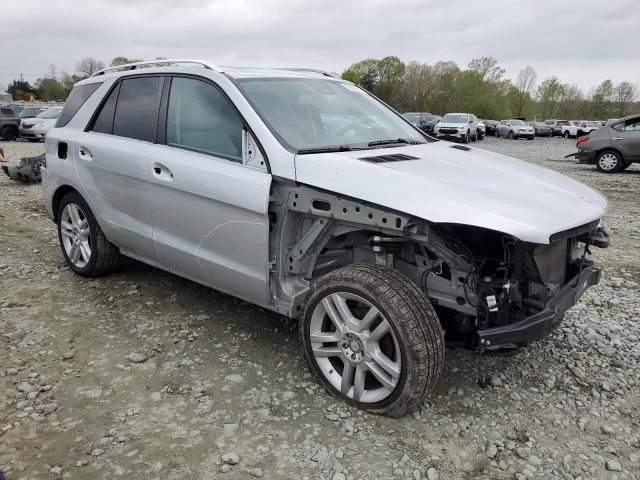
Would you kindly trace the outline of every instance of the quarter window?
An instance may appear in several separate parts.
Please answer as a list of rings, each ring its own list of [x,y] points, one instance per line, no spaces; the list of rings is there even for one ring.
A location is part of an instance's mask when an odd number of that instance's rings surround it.
[[[169,99],[167,117],[167,132],[166,141],[168,145],[213,155],[238,162],[242,162],[242,135],[243,123],[241,118],[229,101],[219,89],[208,83],[194,79],[175,77],[172,81]]]
[[[159,105],[164,77],[140,77],[123,80],[121,83],[116,105],[113,124],[113,134],[119,136],[152,142],[156,141]]]
[[[89,84],[76,86],[73,88],[66,101],[63,109],[57,121],[56,127],[63,127],[68,124],[82,106],[102,83],[103,82],[98,82]]]
[[[120,87],[119,82],[109,95],[93,125],[92,130],[96,132],[111,134],[113,130],[113,124],[116,104]]]

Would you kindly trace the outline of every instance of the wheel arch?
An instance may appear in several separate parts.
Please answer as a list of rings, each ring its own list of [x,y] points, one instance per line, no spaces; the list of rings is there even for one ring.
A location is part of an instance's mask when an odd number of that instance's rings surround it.
[[[69,185],[62,185],[55,191],[52,197],[52,211],[55,221],[57,221],[59,214],[59,208],[61,203],[64,196],[71,192],[75,192],[82,196],[82,195],[78,190],[73,187]]]

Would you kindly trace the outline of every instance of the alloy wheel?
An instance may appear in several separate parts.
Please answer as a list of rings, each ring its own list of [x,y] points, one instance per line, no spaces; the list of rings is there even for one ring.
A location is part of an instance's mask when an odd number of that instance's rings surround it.
[[[377,403],[391,395],[399,383],[402,371],[401,353],[394,329],[379,309],[359,295],[346,292],[337,292],[328,295],[321,300],[314,309],[309,326],[309,335],[312,353],[321,373],[332,386],[348,398],[364,403]]]
[[[614,171],[617,167],[618,163],[618,159],[616,155],[608,152],[601,155],[598,160],[598,165],[600,166],[601,170],[609,172],[610,171]]]
[[[80,207],[74,203],[68,203],[64,208],[61,214],[60,221],[60,229],[62,240],[64,250],[70,262],[77,268],[85,268],[91,257],[91,240],[89,223],[86,216]]]

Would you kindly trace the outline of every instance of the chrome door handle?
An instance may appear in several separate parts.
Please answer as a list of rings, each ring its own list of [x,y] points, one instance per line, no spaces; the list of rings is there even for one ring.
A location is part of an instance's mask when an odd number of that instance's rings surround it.
[[[154,177],[164,181],[169,181],[169,182],[173,181],[173,175],[171,171],[167,167],[160,163],[154,162],[153,165],[153,173]]]
[[[622,137],[614,137],[613,140],[621,140],[624,138]]]
[[[90,151],[85,147],[84,146],[80,146],[78,153],[79,158],[86,161],[91,161],[92,159],[92,155]]]

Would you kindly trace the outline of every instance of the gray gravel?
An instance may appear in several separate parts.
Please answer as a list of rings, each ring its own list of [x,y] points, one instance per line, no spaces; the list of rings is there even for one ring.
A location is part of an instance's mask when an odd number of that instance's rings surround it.
[[[11,479],[52,478],[246,479],[254,478],[361,479],[376,478],[429,479],[640,479],[640,288],[640,166],[633,166],[623,174],[605,175],[562,158],[573,150],[573,140],[540,138],[532,142],[489,138],[474,145],[551,167],[599,189],[609,198],[611,211],[605,222],[614,242],[609,250],[594,250],[594,256],[606,269],[602,284],[588,291],[553,335],[519,351],[511,358],[487,357],[490,386],[481,390],[475,383],[477,356],[465,350],[448,351],[442,380],[433,397],[411,416],[396,420],[364,414],[333,399],[319,387],[305,368],[294,322],[137,262],[109,277],[87,280],[72,274],[64,265],[54,230],[39,203],[40,185],[20,185],[0,176],[0,469]],[[1,143],[10,155],[37,154],[42,145]]]

